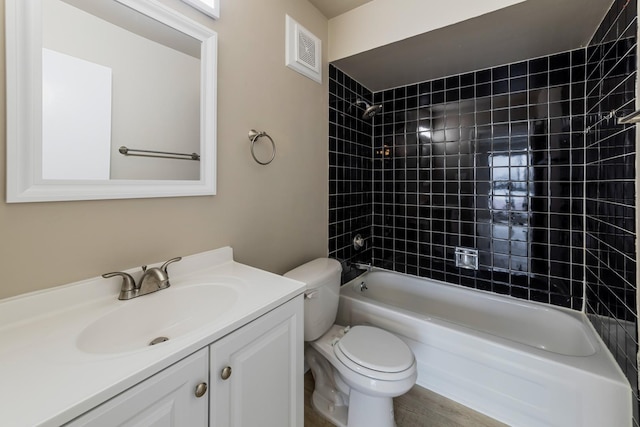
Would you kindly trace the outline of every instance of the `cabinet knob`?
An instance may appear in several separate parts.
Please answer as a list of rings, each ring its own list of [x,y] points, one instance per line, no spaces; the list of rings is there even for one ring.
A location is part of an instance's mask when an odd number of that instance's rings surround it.
[[[204,383],[204,382],[197,385],[195,391],[195,395],[198,399],[199,398],[205,395],[207,391],[207,383]]]
[[[221,377],[223,380],[227,380],[231,375],[232,371],[232,368],[228,366],[224,368],[223,368],[221,372]]]

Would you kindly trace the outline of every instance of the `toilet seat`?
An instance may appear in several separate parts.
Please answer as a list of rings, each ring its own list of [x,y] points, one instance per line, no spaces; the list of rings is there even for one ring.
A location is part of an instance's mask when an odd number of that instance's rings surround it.
[[[415,358],[409,347],[401,340],[393,334],[378,328],[367,326],[355,326],[333,345],[334,354],[341,363],[350,369],[361,374],[374,379],[389,381],[399,380],[411,373],[411,369],[415,364]]]

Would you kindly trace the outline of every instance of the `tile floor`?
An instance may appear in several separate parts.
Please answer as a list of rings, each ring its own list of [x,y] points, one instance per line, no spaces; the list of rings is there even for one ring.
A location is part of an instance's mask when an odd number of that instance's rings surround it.
[[[418,386],[414,386],[408,393],[394,400],[394,410],[396,418],[397,427],[505,427],[506,425],[474,411],[446,398]],[[311,406],[310,400],[314,384],[310,370],[305,376],[305,400],[304,427],[333,427],[332,423],[328,422],[315,412]]]

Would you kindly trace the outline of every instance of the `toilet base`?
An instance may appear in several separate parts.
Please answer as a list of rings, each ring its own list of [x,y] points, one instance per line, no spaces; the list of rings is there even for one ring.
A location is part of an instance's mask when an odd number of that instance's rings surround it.
[[[354,389],[351,389],[349,400],[349,406],[347,427],[369,427],[373,426],[380,427],[396,427],[394,415],[393,402],[392,398],[388,397],[377,397],[371,396],[361,393]]]
[[[344,405],[336,405],[327,399],[319,393],[314,391],[312,395],[311,402],[314,409],[322,416],[330,421],[338,427],[347,427],[348,415],[348,407]]]
[[[336,405],[332,402],[324,397],[319,392],[314,392],[312,396],[312,406],[318,413],[338,427],[396,427],[392,398],[384,398],[368,396],[351,389],[349,402],[349,406],[341,405]]]

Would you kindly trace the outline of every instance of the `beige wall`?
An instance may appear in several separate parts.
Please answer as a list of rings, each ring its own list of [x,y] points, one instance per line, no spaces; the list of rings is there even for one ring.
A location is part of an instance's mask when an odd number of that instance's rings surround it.
[[[284,66],[285,12],[327,43],[327,20],[306,0],[270,0],[221,1],[221,20],[213,22],[178,0],[161,1],[213,28],[219,35],[218,74],[218,195],[212,197],[13,204],[0,203],[0,298],[89,278],[111,270],[121,270],[182,255],[187,255],[227,245],[233,246],[238,261],[280,273],[314,257],[327,255],[328,107],[326,52],[323,59],[323,85],[318,84]],[[267,131],[277,143],[278,155],[270,166],[260,166],[251,159],[247,134],[251,128]],[[5,175],[5,87],[0,85],[0,139],[0,184],[4,201]],[[4,0],[0,0],[1,14],[0,48],[4,50]],[[4,81],[4,57],[0,56],[0,80]]]

